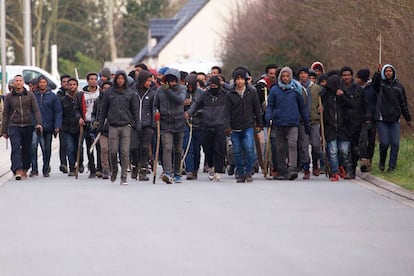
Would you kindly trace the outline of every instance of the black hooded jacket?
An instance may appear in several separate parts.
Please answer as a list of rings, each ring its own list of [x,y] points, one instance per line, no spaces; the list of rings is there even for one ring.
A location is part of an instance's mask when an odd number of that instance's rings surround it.
[[[136,91],[135,91],[138,101],[139,119],[141,123],[141,128],[148,127],[154,127],[153,116],[153,108],[155,93],[155,87],[151,85],[152,86],[148,89],[144,87],[145,82],[151,77],[151,73],[145,70],[142,70],[139,75],[135,87]]]
[[[105,118],[110,126],[117,127],[121,127],[129,125],[137,129],[141,128],[139,119],[138,104],[139,106],[138,100],[134,92],[128,88],[128,84],[127,75],[125,71],[119,70],[116,74],[114,78],[114,84],[112,88],[108,89],[104,95],[102,100],[102,104],[99,119],[99,127],[104,126]],[[121,75],[125,78],[125,82],[123,86],[119,87],[117,83],[117,78]]]
[[[338,75],[334,75],[329,77],[325,88],[321,91],[320,95],[322,100],[323,108],[323,120],[325,132],[325,137],[327,141],[335,140],[339,138],[344,141],[350,141],[350,135],[348,127],[345,118],[346,114],[344,104],[345,104],[344,100],[345,96],[337,96],[336,91],[341,88],[341,80]]]

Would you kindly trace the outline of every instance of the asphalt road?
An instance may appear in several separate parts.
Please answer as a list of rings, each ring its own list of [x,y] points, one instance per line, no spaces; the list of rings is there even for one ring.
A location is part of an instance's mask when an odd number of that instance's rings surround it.
[[[330,182],[324,177],[312,177],[310,181],[268,181],[255,174],[253,183],[237,184],[232,176],[224,176],[221,183],[210,182],[205,174],[201,173],[198,181],[185,181],[181,184],[166,185],[158,178],[156,186],[148,182],[129,181],[129,186],[121,187],[118,180],[113,183],[99,179],[88,180],[86,173],[80,175],[78,181],[58,171],[57,153],[53,153],[51,178],[45,178],[41,176],[22,181],[11,180],[9,173],[0,178],[0,276],[29,275],[169,275],[414,275],[414,209],[398,197],[390,197],[379,192],[360,180]],[[2,152],[1,169],[8,160]]]

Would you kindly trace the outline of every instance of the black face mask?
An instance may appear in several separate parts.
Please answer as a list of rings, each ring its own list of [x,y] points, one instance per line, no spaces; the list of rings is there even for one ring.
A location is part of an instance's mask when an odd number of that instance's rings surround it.
[[[209,89],[212,94],[212,95],[216,96],[218,93],[220,89],[218,88],[211,88]]]

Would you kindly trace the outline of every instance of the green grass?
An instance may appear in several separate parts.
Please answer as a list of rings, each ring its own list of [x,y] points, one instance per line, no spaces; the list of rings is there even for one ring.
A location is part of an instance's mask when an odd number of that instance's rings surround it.
[[[408,190],[414,191],[414,138],[403,138],[400,142],[400,146],[397,164],[396,170],[392,173],[387,173],[386,171],[388,167],[389,153],[388,154],[386,164],[386,170],[383,172],[380,171],[378,167],[379,159],[379,144],[376,145],[372,168],[371,174],[384,179],[400,186]]]

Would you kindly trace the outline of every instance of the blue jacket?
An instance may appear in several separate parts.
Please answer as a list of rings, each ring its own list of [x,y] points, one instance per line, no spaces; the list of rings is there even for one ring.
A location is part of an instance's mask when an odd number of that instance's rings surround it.
[[[308,111],[305,106],[303,96],[298,94],[295,90],[291,89],[286,90],[282,90],[278,85],[274,85],[272,88],[268,97],[268,104],[266,109],[265,118],[267,125],[271,119],[273,121],[272,126],[287,126],[291,127],[295,126],[299,126],[302,117],[305,125],[309,125],[309,115]]]
[[[62,128],[62,118],[63,114],[62,107],[61,103],[57,95],[52,92],[51,90],[47,90],[44,94],[38,91],[34,93],[41,113],[42,119],[42,127],[45,132],[54,132],[54,130]]]

